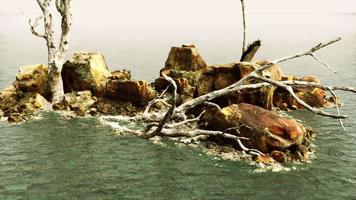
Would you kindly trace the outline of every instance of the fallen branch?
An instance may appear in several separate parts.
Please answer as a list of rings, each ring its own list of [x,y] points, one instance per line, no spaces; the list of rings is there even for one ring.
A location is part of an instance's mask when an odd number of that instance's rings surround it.
[[[308,110],[316,114],[328,117],[330,117],[338,119],[343,118],[347,118],[347,116],[345,115],[335,115],[321,110],[316,108],[314,108],[306,103],[302,100],[295,94],[293,89],[292,87],[282,83],[282,82],[272,80],[272,79],[267,78],[255,75],[253,77],[256,79],[266,82],[284,89],[288,91],[290,94],[299,104],[303,106]]]

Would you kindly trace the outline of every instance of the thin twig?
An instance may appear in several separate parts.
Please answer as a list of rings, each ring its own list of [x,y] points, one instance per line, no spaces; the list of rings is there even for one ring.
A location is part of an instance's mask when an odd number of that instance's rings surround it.
[[[326,67],[331,71],[336,74],[338,73],[334,70],[334,69],[329,66],[330,65],[320,60],[312,53],[308,54],[312,57],[318,62]]]
[[[338,115],[340,115],[339,104],[338,106],[337,98],[336,94],[334,92],[331,87],[327,87],[327,89],[332,95],[334,99],[335,103],[335,107],[337,111]],[[340,120],[339,118],[339,122],[345,133],[346,133],[346,128],[345,128],[343,123],[341,118]]]

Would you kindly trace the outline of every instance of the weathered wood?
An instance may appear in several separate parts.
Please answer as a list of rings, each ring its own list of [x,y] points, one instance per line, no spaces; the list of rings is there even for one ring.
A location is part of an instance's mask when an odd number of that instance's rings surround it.
[[[256,53],[260,47],[261,46],[261,42],[260,40],[256,40],[247,47],[246,51],[244,51],[240,59],[240,62],[250,62],[254,57]]]

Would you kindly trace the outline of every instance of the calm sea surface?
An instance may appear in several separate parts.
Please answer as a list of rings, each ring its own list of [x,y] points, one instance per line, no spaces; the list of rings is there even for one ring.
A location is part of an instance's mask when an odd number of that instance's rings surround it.
[[[342,108],[342,113],[350,116],[344,122],[348,133],[343,133],[336,120],[316,116],[306,111],[301,111],[289,113],[315,129],[317,136],[315,143],[316,156],[310,164],[302,164],[287,166],[296,169],[286,172],[273,172],[255,173],[256,168],[243,161],[239,162],[216,160],[197,149],[176,146],[173,142],[166,141],[166,146],[156,145],[144,140],[126,136],[116,136],[109,127],[101,126],[96,119],[76,119],[66,120],[53,113],[45,113],[42,120],[33,121],[20,125],[10,125],[0,122],[0,199],[356,199],[356,95],[338,92],[345,104]],[[240,23],[236,22],[230,26],[210,27],[206,25],[193,27],[180,24],[173,28],[159,27],[155,25],[153,30],[147,25],[132,30],[130,24],[123,27],[96,26],[97,21],[90,25],[74,24],[71,52],[82,50],[103,52],[111,69],[126,68],[131,70],[135,79],[154,80],[163,65],[171,46],[194,42],[205,59],[209,64],[230,62],[239,59],[241,42]],[[273,59],[305,50],[319,42],[339,36],[344,37],[341,42],[320,51],[317,55],[336,69],[339,73],[333,74],[310,58],[297,59],[283,64],[282,69],[287,74],[318,76],[323,82],[332,85],[345,85],[356,86],[356,15],[352,13],[273,13],[264,13],[251,16],[250,27],[250,39],[261,38],[263,45],[257,57],[263,59]],[[10,85],[20,65],[46,63],[46,53],[43,41],[32,36],[26,27],[27,19],[16,13],[0,12],[0,89]]]

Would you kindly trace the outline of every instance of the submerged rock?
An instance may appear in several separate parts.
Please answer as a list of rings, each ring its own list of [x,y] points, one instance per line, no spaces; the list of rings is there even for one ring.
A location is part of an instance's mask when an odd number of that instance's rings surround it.
[[[105,94],[105,87],[108,79],[111,75],[109,71],[104,57],[101,53],[82,52],[80,53],[75,53],[70,60],[66,62],[63,66],[62,73],[61,73],[63,81],[64,89],[65,93],[75,91],[79,91],[90,90],[94,94],[100,96]]]

